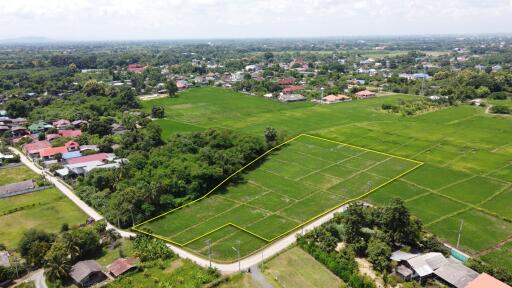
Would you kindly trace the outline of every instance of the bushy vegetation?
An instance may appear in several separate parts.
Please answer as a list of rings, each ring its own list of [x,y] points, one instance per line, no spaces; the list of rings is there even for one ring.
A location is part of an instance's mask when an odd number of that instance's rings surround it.
[[[171,258],[173,255],[172,251],[165,245],[165,243],[160,240],[150,237],[144,236],[140,236],[135,239],[133,243],[134,255],[140,258],[143,262],[156,260],[161,259],[163,260]]]
[[[131,152],[127,153],[129,161],[118,169],[106,169],[93,171],[78,181],[77,192],[84,200],[104,214],[108,220],[125,227],[146,219],[161,212],[182,205],[203,195],[216,185],[241,167],[264,152],[265,146],[261,140],[254,137],[238,135],[227,130],[212,129],[207,131],[194,133],[173,135],[165,145],[150,149],[160,142],[159,134],[147,132],[148,137],[144,137],[144,133],[137,132],[125,134],[122,148]]]
[[[369,207],[357,203],[351,204],[345,213],[336,214],[334,219],[308,233],[298,240],[299,245],[346,282],[351,287],[374,287],[371,281],[358,275],[357,263],[353,260],[355,256],[366,257],[375,270],[386,275],[390,272],[392,265],[390,258],[392,251],[399,249],[414,249],[418,251],[435,251],[444,253],[448,252],[446,247],[432,235],[424,232],[418,219],[410,215],[408,210],[399,198],[394,198],[389,205],[379,208]],[[339,242],[344,242],[348,245],[338,252],[335,248]]]
[[[440,100],[434,101],[426,99],[412,100],[399,100],[397,104],[388,104],[386,103],[381,106],[382,110],[391,111],[389,112],[398,113],[404,116],[410,116],[428,112],[431,112],[450,105],[454,104],[452,99],[441,98]]]

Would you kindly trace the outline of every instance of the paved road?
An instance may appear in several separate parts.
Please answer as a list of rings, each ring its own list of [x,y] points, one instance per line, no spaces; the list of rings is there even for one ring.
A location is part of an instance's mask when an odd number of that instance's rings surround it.
[[[46,284],[45,278],[44,275],[44,271],[43,269],[39,269],[32,274],[29,279],[34,281],[36,288],[48,288]]]
[[[258,265],[253,265],[255,266],[250,267],[251,271],[251,275],[256,282],[258,283],[261,288],[273,288],[273,286],[269,283],[265,277],[261,272],[259,269]]]
[[[45,172],[39,167],[34,163],[26,156],[18,150],[12,147],[9,147],[10,150],[20,156],[21,162],[27,166],[36,173],[40,175],[44,175],[46,179],[62,192],[66,196],[73,202],[82,210],[96,221],[104,219],[104,217],[91,207],[83,201],[73,192],[71,188],[61,182],[60,179]],[[120,233],[121,236],[125,238],[133,237],[137,234],[130,232],[119,229],[107,222],[107,229],[113,229]]]
[[[227,264],[212,262],[212,266],[225,273],[234,272],[239,271],[239,263],[241,270],[246,270],[250,267],[257,265],[262,261],[271,257],[295,243],[296,239],[296,233],[292,233],[276,241],[261,251],[245,258],[240,261],[240,263],[236,262]],[[40,175],[44,174],[47,180],[54,185],[64,194],[88,215],[97,220],[105,218],[95,210],[80,199],[68,186],[64,184],[56,177],[46,173],[21,152],[14,148],[10,147],[9,149],[20,156],[20,160],[31,169]],[[209,261],[175,245],[167,244],[170,249],[181,258],[189,259],[199,265],[205,267],[209,267]],[[302,229],[296,232],[300,233],[309,231],[332,219],[334,213],[345,211],[349,205],[345,205],[327,214],[308,224]],[[119,229],[109,223],[106,225],[110,229],[114,229],[119,232],[121,236],[127,238],[136,236],[135,233],[130,232]]]
[[[263,260],[270,258],[291,245],[296,242],[296,233],[292,233],[276,241],[261,251],[245,258],[240,261],[241,270],[247,270],[248,268],[258,264]],[[205,267],[209,267],[209,261],[190,252],[184,249],[171,244],[166,245],[175,253],[182,258],[189,259],[199,265]],[[331,212],[308,224],[304,227],[303,232],[305,233],[317,227],[333,218],[333,214],[339,212],[343,212],[347,209],[348,205],[345,205]],[[231,272],[235,272],[239,270],[239,263],[237,262],[227,264],[212,262],[212,266],[218,269],[219,271],[227,273]],[[298,233],[302,233],[302,229],[296,232]]]

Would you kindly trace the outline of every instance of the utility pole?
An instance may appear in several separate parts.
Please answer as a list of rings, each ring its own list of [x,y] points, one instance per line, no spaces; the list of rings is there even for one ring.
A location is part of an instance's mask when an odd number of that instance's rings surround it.
[[[423,74],[421,88],[421,95],[424,96],[425,96],[426,80],[426,74],[427,76],[425,67],[424,65],[423,73],[424,72]]]
[[[459,247],[461,235],[464,221],[462,218],[461,221],[460,227],[458,233],[457,245],[456,248],[458,249]]]
[[[239,265],[239,272],[241,272],[241,266],[240,251],[240,242],[241,244],[240,240],[237,240],[237,248],[233,247],[231,248],[237,252],[238,259]]]
[[[130,209],[131,216],[132,222],[132,226],[135,226],[134,221],[133,210],[132,212],[133,207],[131,208]]]
[[[205,242],[207,243],[208,247],[208,254],[209,266],[211,269],[211,239],[207,239]]]

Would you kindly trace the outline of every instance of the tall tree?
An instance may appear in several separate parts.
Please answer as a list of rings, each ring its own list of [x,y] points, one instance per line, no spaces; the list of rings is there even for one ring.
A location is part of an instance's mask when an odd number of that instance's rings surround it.
[[[170,97],[174,97],[178,91],[178,88],[175,81],[173,80],[169,80],[166,85],[166,89],[168,90],[168,94]]]

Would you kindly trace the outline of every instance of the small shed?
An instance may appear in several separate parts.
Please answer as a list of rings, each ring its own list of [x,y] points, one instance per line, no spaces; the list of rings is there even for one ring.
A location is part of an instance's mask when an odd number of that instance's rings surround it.
[[[110,275],[115,278],[137,267],[132,264],[134,263],[134,259],[123,258],[119,258],[112,263],[106,266],[107,269]]]
[[[77,285],[81,287],[88,287],[101,282],[107,278],[103,272],[101,267],[96,261],[92,260],[84,260],[86,261],[81,261],[72,266],[70,273],[70,276]]]

